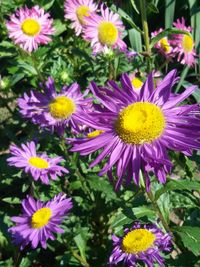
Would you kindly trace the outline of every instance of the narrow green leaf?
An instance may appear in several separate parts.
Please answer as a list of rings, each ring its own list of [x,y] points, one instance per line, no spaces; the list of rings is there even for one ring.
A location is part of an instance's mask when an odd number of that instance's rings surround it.
[[[21,202],[21,200],[19,198],[15,197],[6,197],[8,198],[3,198],[2,201],[3,201],[10,204],[20,204]]]
[[[165,28],[169,28],[173,26],[172,25],[174,18],[174,14],[175,10],[176,0],[165,0]]]
[[[55,20],[54,21],[54,26],[55,30],[56,30],[54,35],[57,36],[58,36],[63,33],[66,29],[66,25],[64,24],[63,23],[61,20],[57,19]]]
[[[141,33],[134,29],[132,29],[128,31],[129,38],[131,46],[135,51],[140,52],[142,51],[142,42]]]
[[[148,7],[148,11],[149,10],[153,13],[158,14],[159,12],[158,8],[152,3],[149,3],[147,9]]]
[[[74,237],[74,240],[80,252],[81,256],[85,261],[86,259],[85,249],[86,247],[86,242],[83,235],[81,233],[77,235]]]
[[[131,0],[131,5],[132,3],[133,8],[136,12],[137,13],[139,14],[139,11],[136,5],[134,0]]]
[[[182,85],[186,77],[190,67],[187,65],[186,65],[183,70],[181,74],[181,77],[179,82],[175,90],[175,93],[179,93],[178,92]]]

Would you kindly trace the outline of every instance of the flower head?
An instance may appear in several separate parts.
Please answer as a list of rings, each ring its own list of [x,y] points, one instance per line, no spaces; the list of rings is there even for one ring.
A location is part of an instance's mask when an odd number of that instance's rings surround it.
[[[189,66],[193,66],[196,62],[196,61],[195,57],[197,56],[194,47],[194,43],[193,39],[191,35],[181,34],[175,34],[172,36],[173,40],[172,43],[174,47],[174,52],[178,54],[178,62],[179,60],[181,64],[188,64]],[[187,27],[185,24],[185,22],[184,18],[180,19],[179,19],[175,22],[172,24],[178,29],[188,31],[188,33],[191,33],[192,29],[191,27]]]
[[[18,9],[16,13],[10,16],[10,21],[7,21],[6,25],[9,33],[9,37],[13,40],[15,44],[19,44],[21,48],[29,52],[38,49],[38,45],[43,44],[47,44],[52,40],[49,36],[53,34],[55,30],[52,25],[53,21],[50,17],[49,13],[45,13],[43,9],[38,6],[35,6],[30,9],[26,7]]]
[[[35,143],[32,141],[21,145],[21,149],[15,145],[11,145],[10,147],[10,151],[12,155],[13,156],[7,159],[7,160],[10,166],[14,166],[18,168],[23,168],[26,173],[30,173],[34,180],[36,181],[40,179],[42,183],[47,184],[49,184],[49,177],[54,180],[56,180],[57,176],[62,176],[64,172],[65,173],[69,173],[67,169],[63,167],[58,165],[58,164],[62,162],[64,160],[60,157],[56,157],[52,158],[48,157],[45,153],[37,153]]]
[[[34,249],[39,245],[46,249],[46,243],[47,239],[55,240],[53,233],[64,233],[63,229],[59,227],[64,218],[72,207],[71,198],[66,198],[65,194],[60,193],[51,200],[46,203],[35,199],[30,196],[23,200],[22,203],[23,212],[21,216],[11,217],[12,221],[16,223],[16,226],[9,228],[9,232],[11,233],[13,238],[16,245],[20,245],[21,250],[30,243],[33,249]]]
[[[142,225],[138,222],[136,222],[131,229],[126,228],[124,232],[124,237],[118,237],[114,235],[112,237],[114,248],[110,257],[109,260],[110,265],[116,265],[121,262],[125,262],[128,267],[136,266],[137,262],[141,262],[145,263],[148,267],[152,267],[156,262],[162,267],[164,267],[164,260],[161,255],[162,252],[169,252],[171,249],[171,237],[168,233],[164,234],[156,225]]]
[[[175,56],[173,49],[173,47],[172,47],[169,39],[167,38],[169,37],[163,37],[161,40],[156,43],[154,47],[158,50],[159,54],[160,53],[167,58],[170,58]],[[154,37],[156,36],[164,30],[161,28],[157,31],[155,31],[151,33],[151,36]]]
[[[49,77],[48,81],[45,84],[44,93],[40,93],[36,91],[31,91],[29,97],[25,92],[24,97],[18,99],[18,106],[19,104],[21,114],[26,118],[30,118],[33,123],[38,124],[42,127],[48,128],[56,131],[61,134],[64,132],[66,126],[72,127],[75,131],[79,131],[79,122],[77,119],[77,114],[78,114],[91,103],[91,99],[84,99],[84,97],[88,91],[85,91],[84,95],[81,94],[79,86],[77,83],[74,83],[69,87],[64,86],[59,94],[58,92],[57,94],[53,79]]]
[[[93,13],[96,11],[97,7],[93,2],[93,0],[66,0],[65,3],[64,8],[65,6],[65,18],[70,20],[73,22],[72,25],[72,26],[75,30],[77,37],[82,32],[83,26],[86,23],[85,18],[91,16],[89,15]]]
[[[119,48],[121,50],[126,50],[126,44],[122,41],[121,36],[124,29],[123,23],[122,22],[119,17],[119,15],[114,13],[107,8],[104,9],[104,7],[102,4],[101,9],[101,16],[100,16],[96,14],[92,14],[89,17],[85,18],[86,24],[87,25],[84,25],[83,35],[84,39],[90,42],[93,49],[93,53],[95,54],[101,52],[105,52],[109,47],[115,49],[115,48]]]
[[[81,155],[86,155],[101,149],[100,153],[94,161],[89,166],[93,167],[104,159],[105,165],[98,175],[104,175],[106,172],[113,183],[112,168],[116,165],[117,182],[115,188],[118,189],[122,183],[124,178],[126,178],[126,184],[130,184],[132,178],[137,186],[140,181],[140,172],[143,171],[145,177],[147,190],[149,190],[150,182],[149,172],[153,172],[161,184],[166,182],[166,174],[171,171],[172,165],[168,157],[167,149],[177,150],[191,156],[191,149],[200,149],[199,135],[200,125],[200,119],[194,115],[199,113],[199,108],[198,104],[181,106],[180,103],[188,97],[197,87],[193,85],[187,89],[180,95],[175,95],[171,93],[171,88],[177,82],[176,71],[171,71],[159,84],[155,89],[152,72],[142,87],[139,94],[135,93],[127,73],[123,75],[121,80],[122,88],[112,81],[109,82],[107,87],[100,88],[92,81],[90,88],[104,109],[92,113],[92,117],[86,114],[82,114],[80,118],[83,122],[96,130],[102,130],[101,134],[93,138],[77,138],[72,141],[73,145],[72,151],[79,151]]]

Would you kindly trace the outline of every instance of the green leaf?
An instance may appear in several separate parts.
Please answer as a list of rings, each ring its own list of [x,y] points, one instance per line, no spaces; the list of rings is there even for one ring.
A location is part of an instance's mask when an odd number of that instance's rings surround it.
[[[131,0],[131,3],[133,8],[136,12],[137,13],[139,14],[139,12],[136,5],[134,0]]]
[[[140,52],[142,51],[142,42],[141,33],[134,29],[132,29],[128,31],[129,38],[131,46],[135,51]]]
[[[21,202],[21,200],[19,198],[15,197],[6,197],[8,198],[4,198],[1,200],[10,204],[20,204]]]
[[[151,3],[149,4],[148,5],[148,9],[153,13],[154,13],[158,14],[159,12],[158,8],[152,3]]]
[[[175,90],[175,93],[177,93],[183,84],[184,81],[186,77],[190,67],[187,65],[186,65],[183,70],[181,74],[181,77],[179,82]]]
[[[197,256],[200,254],[200,229],[199,227],[183,226],[181,227],[173,227],[172,230],[177,233],[180,237],[185,247],[192,252]]]
[[[74,240],[80,252],[81,256],[85,261],[86,259],[86,255],[85,251],[86,247],[86,240],[83,234],[84,233],[81,233],[77,235],[74,237]]]
[[[157,190],[157,192],[155,194],[155,199],[158,200],[160,196],[166,192],[173,190],[190,190],[188,191],[195,190],[200,190],[200,183],[195,181],[183,180],[171,180],[165,184],[161,189]]]
[[[118,7],[117,11],[114,5],[112,5],[112,9],[120,15],[130,26],[139,32],[142,33],[142,32],[138,26],[134,23],[132,19],[126,12],[119,8]]]
[[[59,36],[61,34],[66,30],[66,26],[61,20],[57,19],[55,20],[54,21],[54,26],[55,30],[56,30],[54,34],[55,36]]]
[[[176,0],[165,0],[165,28],[170,28],[172,25],[174,19],[174,15],[175,9]]]
[[[165,30],[160,33],[151,39],[150,47],[153,48],[155,44],[161,40],[163,38],[171,34],[185,34],[191,36],[191,35],[188,31],[184,30],[179,30],[175,28],[169,28]]]

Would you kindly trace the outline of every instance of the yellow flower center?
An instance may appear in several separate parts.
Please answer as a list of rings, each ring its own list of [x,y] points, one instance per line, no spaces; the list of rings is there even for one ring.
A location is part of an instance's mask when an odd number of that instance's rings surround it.
[[[134,88],[136,89],[140,89],[142,87],[143,83],[139,78],[136,77],[132,79],[131,82]]]
[[[185,35],[184,34],[182,41],[182,46],[184,51],[187,52],[191,52],[193,48],[193,40],[191,36]]]
[[[154,104],[147,102],[137,102],[127,106],[126,108],[122,109],[119,114],[117,119],[115,123],[115,129],[120,138],[126,143],[133,144],[138,144],[149,143],[161,136],[162,133],[165,127],[165,119],[162,111],[159,107]]]
[[[104,130],[95,130],[95,131],[88,133],[87,136],[89,138],[93,138],[98,136],[103,133],[104,133]]]
[[[32,18],[24,20],[21,26],[21,28],[24,34],[28,35],[29,36],[33,36],[37,35],[40,31],[41,28],[39,23],[34,19],[30,19]]]
[[[107,22],[103,21],[105,22],[101,22],[98,28],[98,37],[101,44],[111,46],[115,44],[118,38],[118,30],[115,25],[111,22]]]
[[[49,221],[52,215],[52,212],[50,208],[46,207],[44,208],[42,208],[36,211],[32,216],[31,220],[31,224],[32,228],[37,228],[35,229],[41,228],[48,224]]]
[[[49,163],[44,159],[39,157],[31,157],[28,162],[33,166],[40,169],[44,169],[49,167]]]
[[[171,49],[171,48],[167,39],[168,38],[162,38],[160,41],[160,45],[164,52],[169,53]]]
[[[56,119],[65,119],[72,115],[75,112],[76,108],[75,103],[69,98],[65,96],[57,96],[49,105],[49,110],[51,115]]]
[[[84,23],[84,17],[88,17],[89,15],[89,11],[90,11],[89,7],[84,5],[80,5],[76,10],[76,14],[80,23],[83,25]]]
[[[156,238],[156,237],[153,233],[146,229],[135,229],[130,232],[123,238],[122,245],[122,250],[127,253],[132,254],[140,253],[141,252],[145,251],[152,246]]]

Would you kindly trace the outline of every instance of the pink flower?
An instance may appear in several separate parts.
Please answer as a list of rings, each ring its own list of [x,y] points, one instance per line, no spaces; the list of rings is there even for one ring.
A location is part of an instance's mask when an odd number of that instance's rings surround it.
[[[175,51],[178,55],[178,62],[179,60],[181,64],[188,64],[189,66],[193,66],[196,62],[196,61],[195,57],[197,56],[194,47],[193,37],[185,34],[175,34],[171,37],[173,38],[172,44],[174,47],[174,53]],[[188,31],[190,34],[192,30],[192,28],[185,25],[185,21],[184,18],[180,18],[182,19],[177,19],[177,21],[172,24],[178,29]]]
[[[173,48],[171,45],[171,43],[169,39],[167,38],[169,37],[164,37],[156,43],[154,47],[154,48],[158,50],[159,54],[160,53],[167,58],[169,58],[174,57]],[[154,37],[156,36],[164,30],[161,28],[157,31],[155,31],[151,33],[151,36]]]
[[[93,53],[95,54],[100,52],[104,52],[109,48],[115,49],[118,48],[123,51],[126,50],[126,44],[122,41],[121,36],[124,29],[123,23],[122,22],[119,17],[119,15],[114,13],[108,9],[109,8],[104,9],[102,4],[101,9],[101,16],[97,15],[98,14],[93,14],[92,13],[90,17],[85,18],[86,24],[85,26],[84,24],[83,35],[84,39],[90,42],[93,49]]]
[[[72,23],[72,28],[74,28],[77,36],[82,32],[83,26],[85,23],[85,17],[89,17],[91,13],[93,13],[96,11],[97,7],[93,2],[92,0],[66,0],[65,3],[64,8],[65,6],[65,18],[70,20],[74,23]]]
[[[21,48],[29,52],[38,49],[38,45],[43,44],[48,44],[52,39],[48,36],[53,34],[55,30],[52,25],[53,21],[50,17],[49,13],[45,13],[43,9],[38,6],[35,6],[30,9],[26,7],[23,7],[16,11],[16,13],[10,16],[10,21],[7,21],[6,25],[9,33],[9,37],[13,40],[15,44],[19,44]]]

